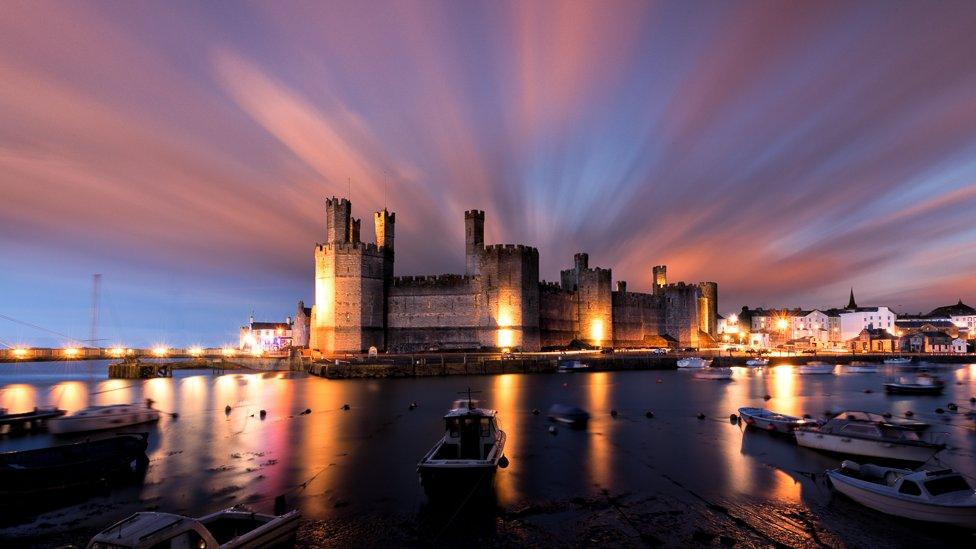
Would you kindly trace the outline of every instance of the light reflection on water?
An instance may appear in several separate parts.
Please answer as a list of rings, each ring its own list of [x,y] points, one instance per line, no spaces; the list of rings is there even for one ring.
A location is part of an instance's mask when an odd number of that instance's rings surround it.
[[[0,372],[0,406],[16,412],[51,403],[72,411],[88,405],[154,400],[157,409],[180,414],[177,419],[165,415],[157,425],[138,428],[150,432],[150,469],[139,494],[119,515],[151,505],[178,512],[202,513],[239,503],[251,503],[259,510],[269,510],[275,495],[284,494],[311,519],[366,513],[410,513],[426,501],[416,476],[416,463],[443,433],[443,413],[464,387],[484,391],[477,397],[498,411],[499,423],[508,436],[506,453],[512,464],[497,474],[496,487],[499,504],[508,508],[521,502],[592,495],[605,488],[613,492],[653,493],[676,489],[664,476],[715,498],[804,502],[812,491],[802,472],[821,472],[839,460],[796,447],[787,439],[744,430],[727,419],[741,406],[765,407],[794,415],[849,408],[902,413],[908,409],[951,434],[956,449],[944,455],[943,462],[976,476],[976,441],[962,415],[937,416],[933,410],[949,401],[966,402],[976,391],[976,365],[964,365],[940,373],[949,380],[944,397],[885,396],[881,386],[886,373],[801,376],[792,367],[734,368],[733,381],[696,380],[687,372],[598,372],[544,375],[511,374],[486,377],[332,381],[286,373],[212,374],[182,371],[173,378],[137,381],[68,375],[68,381],[39,377],[24,379]],[[594,416],[587,431],[562,429],[550,436],[545,411],[554,403],[581,405]],[[61,443],[47,434],[22,437],[0,437],[0,451]],[[645,409],[655,411],[655,419],[644,418]]]

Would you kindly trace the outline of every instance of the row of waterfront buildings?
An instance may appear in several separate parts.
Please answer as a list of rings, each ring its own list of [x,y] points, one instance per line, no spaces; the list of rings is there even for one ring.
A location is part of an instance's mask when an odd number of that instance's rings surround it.
[[[897,314],[887,306],[862,307],[857,305],[852,289],[847,306],[842,308],[806,309],[793,308],[771,309],[742,307],[741,312],[720,317],[718,330],[722,347],[743,347],[753,349],[793,351],[817,351],[959,353],[969,352],[976,337],[976,309],[963,303],[961,299],[955,304],[937,308],[927,314]]]
[[[769,350],[848,349],[871,351],[965,352],[967,338],[976,336],[976,311],[961,303],[915,317],[899,317],[888,307],[858,307],[852,293],[847,307],[818,310],[743,308],[739,314],[718,315],[718,287],[715,282],[669,283],[665,265],[651,268],[651,286],[647,292],[629,290],[626,281],[613,282],[611,268],[590,267],[587,253],[576,253],[572,266],[561,271],[557,283],[540,279],[538,249],[523,244],[487,245],[484,240],[485,212],[478,210],[465,211],[465,273],[424,276],[395,276],[395,214],[384,209],[373,214],[375,241],[361,241],[361,220],[353,217],[349,199],[327,198],[325,240],[314,247],[314,302],[310,308],[300,301],[294,315],[281,322],[250,322],[240,330],[240,348],[250,351],[271,352],[303,347],[313,356],[369,352],[389,352],[507,350],[533,351],[579,347],[646,348],[650,347],[707,348],[735,346]]]

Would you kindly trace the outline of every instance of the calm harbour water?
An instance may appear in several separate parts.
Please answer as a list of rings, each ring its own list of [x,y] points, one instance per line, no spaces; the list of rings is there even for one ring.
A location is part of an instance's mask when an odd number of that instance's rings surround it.
[[[937,371],[948,382],[943,397],[889,396],[882,389],[885,373],[853,374],[838,366],[834,375],[798,375],[791,366],[756,369],[736,368],[732,382],[695,380],[687,371],[641,371],[336,381],[283,372],[212,374],[206,371],[178,371],[173,379],[106,380],[106,362],[0,364],[0,407],[16,412],[54,404],[71,412],[89,405],[138,402],[151,397],[159,410],[179,413],[177,420],[165,416],[158,424],[129,430],[150,432],[150,465],[144,483],[95,498],[98,512],[92,512],[92,502],[46,514],[35,521],[0,530],[0,536],[40,534],[66,527],[96,530],[132,512],[149,508],[197,515],[244,502],[259,511],[271,511],[274,496],[282,494],[308,518],[339,522],[370,516],[396,516],[408,520],[422,511],[426,501],[416,473],[417,460],[442,436],[442,415],[458,392],[470,387],[486,405],[497,410],[501,427],[508,435],[506,454],[512,463],[496,477],[498,509],[511,511],[542,502],[616,494],[666,494],[692,507],[708,500],[735,509],[802,508],[841,539],[886,544],[896,521],[831,498],[827,488],[809,475],[839,465],[839,459],[797,447],[787,439],[744,430],[728,420],[740,406],[763,406],[780,412],[821,417],[825,410],[857,409],[902,415],[907,410],[948,434],[949,449],[939,454],[940,462],[976,479],[976,439],[972,420],[964,416],[976,391],[976,365],[946,365]],[[586,430],[549,433],[545,410],[554,403],[580,405],[594,416]],[[65,442],[46,433],[18,437],[0,436],[0,451],[40,447]],[[950,402],[959,403],[959,413],[936,414]]]

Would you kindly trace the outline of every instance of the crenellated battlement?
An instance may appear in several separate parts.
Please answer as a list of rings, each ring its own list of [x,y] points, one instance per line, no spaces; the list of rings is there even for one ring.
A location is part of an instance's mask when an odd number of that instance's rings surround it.
[[[469,285],[478,280],[481,276],[477,275],[440,274],[436,275],[402,276],[392,278],[392,287],[411,287],[422,286],[426,287],[435,286],[444,287]]]
[[[511,255],[520,254],[529,254],[538,256],[539,251],[535,247],[519,244],[495,244],[491,245],[485,246],[484,253],[489,254],[507,254]]]
[[[380,254],[382,248],[373,243],[355,242],[338,242],[336,243],[318,243],[315,248],[317,252],[323,252],[329,250],[333,250],[337,252],[349,252],[360,251],[369,254]]]
[[[482,210],[466,210],[464,213],[465,219],[480,219],[484,220],[485,216],[485,212]]]

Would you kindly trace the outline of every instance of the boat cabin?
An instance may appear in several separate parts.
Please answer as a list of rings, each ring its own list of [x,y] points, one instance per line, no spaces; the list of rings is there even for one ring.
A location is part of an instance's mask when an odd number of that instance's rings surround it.
[[[446,432],[443,442],[431,459],[436,460],[487,460],[496,442],[498,429],[495,416],[495,411],[478,408],[456,408],[444,415]]]
[[[852,469],[847,461],[842,466],[845,474],[856,478],[890,487],[901,496],[910,496],[929,500],[950,494],[961,493],[969,496],[973,495],[973,490],[964,477],[950,469],[911,471],[888,468],[867,464]]]

